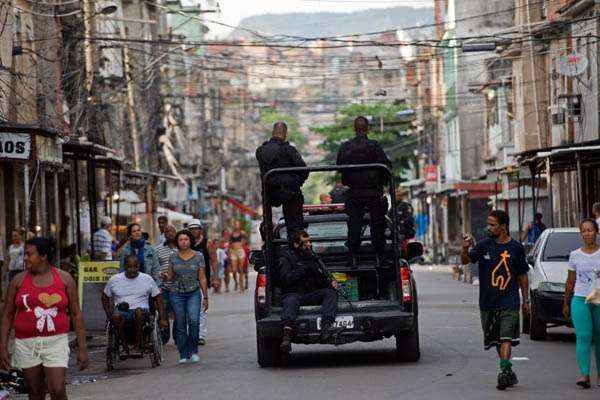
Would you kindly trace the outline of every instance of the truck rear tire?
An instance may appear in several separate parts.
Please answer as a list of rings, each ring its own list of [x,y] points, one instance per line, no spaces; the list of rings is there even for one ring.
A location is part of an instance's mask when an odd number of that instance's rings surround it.
[[[275,338],[264,338],[257,334],[257,358],[259,366],[263,368],[274,367],[280,366],[282,361],[282,356],[280,348],[281,343],[281,339]]]
[[[420,349],[419,334],[418,319],[413,328],[409,331],[400,332],[395,335],[396,343],[396,359],[400,362],[417,362],[420,358]]]

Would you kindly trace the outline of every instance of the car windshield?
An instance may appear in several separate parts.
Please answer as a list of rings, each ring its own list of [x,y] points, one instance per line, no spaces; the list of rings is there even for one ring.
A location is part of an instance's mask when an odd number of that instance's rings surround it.
[[[582,246],[581,238],[579,232],[559,232],[550,234],[547,240],[546,246],[544,248],[542,261],[567,261],[569,257],[570,252]]]

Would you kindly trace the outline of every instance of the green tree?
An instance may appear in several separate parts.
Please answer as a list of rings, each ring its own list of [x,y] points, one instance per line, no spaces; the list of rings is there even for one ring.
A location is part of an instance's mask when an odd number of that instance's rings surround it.
[[[379,103],[375,104],[352,104],[339,110],[333,125],[310,128],[314,132],[320,134],[324,139],[321,147],[326,153],[324,161],[329,164],[335,164],[338,150],[343,142],[348,140],[355,136],[353,125],[354,119],[359,116],[371,116],[372,120],[370,138],[377,140],[381,144],[392,163],[395,176],[400,177],[403,171],[410,168],[410,160],[414,158],[414,151],[418,146],[418,140],[413,136],[400,134],[401,131],[406,131],[410,126],[410,122],[398,118],[397,113],[406,110],[405,104],[393,104]],[[383,118],[383,132],[379,129]]]
[[[260,112],[261,121],[265,127],[265,138],[270,138],[271,136],[273,124],[277,122],[282,121],[286,123],[288,127],[288,141],[292,142],[301,153],[302,151],[308,143],[308,139],[300,132],[300,126],[298,120],[294,117],[280,112],[273,108],[263,108]]]

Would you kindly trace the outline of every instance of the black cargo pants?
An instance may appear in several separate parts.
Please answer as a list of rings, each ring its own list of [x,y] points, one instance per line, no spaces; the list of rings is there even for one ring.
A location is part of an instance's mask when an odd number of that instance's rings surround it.
[[[385,248],[385,229],[386,225],[385,218],[388,206],[387,199],[381,195],[376,197],[359,197],[349,198],[345,204],[346,212],[348,216],[348,245],[351,254],[356,254],[359,250],[362,242],[361,235],[364,217],[367,212],[370,214],[370,220],[371,240],[375,250],[378,255],[383,255]]]
[[[282,319],[283,327],[290,327],[295,329],[295,322],[297,318],[300,306],[305,305],[321,305],[321,309],[322,321],[335,321],[337,305],[338,295],[337,291],[332,288],[325,288],[304,294],[296,293],[287,293],[282,298]]]

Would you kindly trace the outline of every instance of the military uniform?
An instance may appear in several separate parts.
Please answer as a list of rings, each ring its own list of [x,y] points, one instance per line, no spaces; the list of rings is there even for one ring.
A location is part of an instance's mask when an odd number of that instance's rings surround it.
[[[303,173],[287,174],[278,174],[270,178],[266,185],[267,190],[271,206],[275,207],[282,206],[289,238],[292,238],[293,233],[303,228],[304,224],[303,219],[303,212],[304,198],[301,191],[301,187],[308,177],[308,171]],[[281,140],[277,138],[273,138],[265,142],[257,149],[256,154],[260,169],[262,179],[271,170],[276,168],[297,167],[306,167],[306,164],[297,150],[286,141]]]
[[[369,169],[367,170],[346,171],[342,172],[342,183],[349,187],[346,205],[346,212],[348,216],[348,241],[351,254],[356,254],[361,247],[361,233],[363,220],[366,212],[370,213],[370,222],[372,242],[378,256],[385,252],[385,217],[388,206],[387,200],[383,195],[383,188],[388,178],[383,170]],[[391,163],[380,144],[376,141],[368,138],[366,134],[357,134],[354,138],[342,144],[338,152],[337,165],[381,163],[391,168]]]

